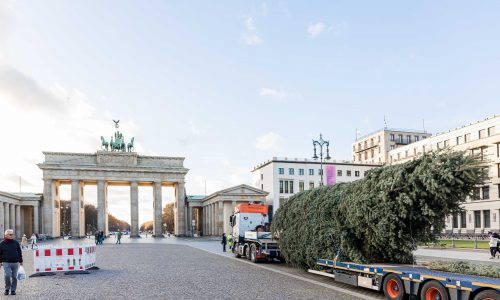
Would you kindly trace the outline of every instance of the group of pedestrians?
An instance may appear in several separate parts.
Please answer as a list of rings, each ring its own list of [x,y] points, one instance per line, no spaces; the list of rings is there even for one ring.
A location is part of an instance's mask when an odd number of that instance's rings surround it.
[[[500,236],[498,233],[494,232],[488,232],[488,233],[490,237],[489,245],[490,247],[490,252],[491,256],[490,259],[494,259],[496,257],[500,259]],[[497,255],[498,253],[498,257]]]
[[[31,247],[32,251],[35,247],[38,247],[37,242],[37,237],[35,233],[33,233],[28,241],[26,234],[23,234],[23,236],[21,240],[21,248],[22,250],[29,249],[29,245],[31,245]]]
[[[105,237],[103,231],[96,231],[95,236],[95,241],[96,245],[102,245]]]

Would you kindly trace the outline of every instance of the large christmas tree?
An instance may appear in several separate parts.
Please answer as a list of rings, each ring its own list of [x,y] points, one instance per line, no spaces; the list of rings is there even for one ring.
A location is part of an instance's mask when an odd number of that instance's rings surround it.
[[[288,262],[305,267],[313,268],[318,258],[334,258],[338,252],[342,260],[363,263],[413,263],[412,253],[419,244],[432,241],[434,233],[443,231],[445,224],[445,218],[452,213],[459,212],[461,204],[471,192],[474,186],[481,184],[486,178],[484,167],[476,156],[468,156],[461,152],[430,152],[415,160],[400,164],[370,170],[365,178],[354,182],[322,187],[302,192],[293,196],[278,209],[273,221],[272,230],[279,240],[283,255]]]

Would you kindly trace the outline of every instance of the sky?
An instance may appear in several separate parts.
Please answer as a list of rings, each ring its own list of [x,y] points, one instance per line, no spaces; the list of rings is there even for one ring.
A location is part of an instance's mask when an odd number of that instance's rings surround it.
[[[438,133],[499,113],[500,77],[500,1],[384,1],[112,1],[85,0],[77,1],[22,1],[2,0],[0,9],[0,190],[18,192],[20,176],[22,192],[43,192],[42,173],[35,164],[43,161],[42,151],[94,152],[100,149],[100,135],[110,137],[114,131],[113,119],[120,119],[120,130],[128,141],[134,135],[138,154],[185,157],[187,195],[207,194],[239,184],[252,184],[251,169],[274,156],[308,158],[313,155],[312,139],[318,139],[320,132],[330,143],[330,154],[334,159],[349,160],[357,129],[361,135],[383,128],[385,118],[389,127],[416,129]],[[130,220],[129,191],[114,187],[110,200],[110,212],[123,219]],[[152,191],[145,188],[140,191],[140,222],[152,218]],[[89,187],[87,201],[95,201],[95,188]],[[164,202],[173,201],[173,191],[164,191]]]

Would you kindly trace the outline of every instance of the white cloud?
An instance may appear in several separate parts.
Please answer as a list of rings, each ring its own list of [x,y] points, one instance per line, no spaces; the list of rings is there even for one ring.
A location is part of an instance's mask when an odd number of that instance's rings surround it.
[[[278,134],[271,132],[268,133],[263,135],[259,137],[257,137],[256,142],[256,148],[260,150],[272,150],[276,151],[280,149],[281,148],[284,141],[283,137],[282,137]]]
[[[257,35],[255,26],[253,22],[253,18],[250,17],[246,17],[244,21],[246,29],[246,32],[242,34],[241,38],[244,43],[248,45],[258,45],[264,42],[262,38],[261,38]]]
[[[108,141],[115,131],[109,112],[98,112],[84,93],[76,89],[69,89],[59,84],[55,83],[49,87],[42,86],[29,76],[16,69],[0,63],[0,128],[2,128],[2,143],[0,161],[0,191],[19,191],[19,177],[22,177],[23,192],[43,192],[42,172],[36,165],[44,160],[42,151],[81,152],[88,152],[92,153],[100,149],[101,145],[100,136],[103,135]],[[135,124],[129,121],[121,120],[120,129],[128,142],[135,135],[135,151],[143,153],[152,152],[142,147]]]
[[[280,98],[284,98],[287,96],[285,92],[281,90],[278,90],[270,88],[264,87],[265,88],[261,88],[259,95],[263,97],[269,97]]]
[[[322,33],[325,30],[326,26],[324,23],[320,22],[317,23],[313,24],[312,24],[307,28],[307,32],[308,32],[310,36],[315,37]]]
[[[331,32],[334,34],[339,34],[344,31],[347,27],[347,23],[343,20],[342,22],[328,26],[328,25],[322,22],[318,22],[313,24],[308,25],[307,31],[311,37],[315,37],[325,32]]]

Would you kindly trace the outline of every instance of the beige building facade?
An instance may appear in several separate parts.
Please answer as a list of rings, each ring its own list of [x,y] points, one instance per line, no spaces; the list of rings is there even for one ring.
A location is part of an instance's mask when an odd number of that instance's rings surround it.
[[[352,145],[352,158],[354,163],[367,163],[384,164],[389,163],[389,151],[423,140],[431,136],[432,135],[424,131],[387,128],[383,129],[358,138]]]
[[[224,233],[228,233],[231,232],[231,227],[229,222],[229,218],[233,213],[236,206],[242,203],[265,203],[265,200],[268,193],[250,186],[243,184],[216,192],[203,199],[203,235],[220,236]]]
[[[42,194],[22,193],[14,193],[0,192],[0,238],[4,238],[4,233],[6,229],[13,229],[14,231],[15,238],[20,239],[24,233],[29,238],[32,233],[40,233],[40,205],[42,197]]]
[[[481,121],[465,125],[411,144],[388,151],[389,163],[393,164],[402,163],[413,159],[429,151],[447,148],[479,155],[488,169],[489,179],[484,185],[474,189],[473,195],[467,198],[463,206],[465,210],[463,213],[453,216],[449,216],[446,221],[447,232],[467,234],[475,233],[480,234],[491,230],[499,232],[500,228],[500,116],[495,116]]]

